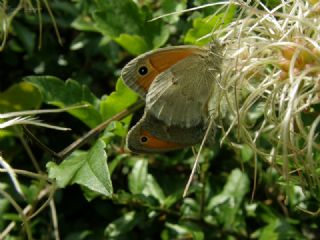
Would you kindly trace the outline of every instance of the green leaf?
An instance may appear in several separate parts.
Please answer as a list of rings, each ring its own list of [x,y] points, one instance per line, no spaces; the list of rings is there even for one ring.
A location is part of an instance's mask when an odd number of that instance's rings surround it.
[[[259,230],[260,234],[259,235],[259,240],[281,239],[304,239],[304,237],[292,226],[284,219],[283,219],[276,218],[271,220],[268,225]]]
[[[139,9],[133,1],[129,0],[120,0],[122,1],[114,0],[107,0],[109,1],[97,0],[97,7],[98,11],[94,13],[93,17],[96,24],[96,28],[101,31],[105,35],[112,37],[118,37],[121,33],[135,34],[140,33],[141,29],[143,25],[143,19]]]
[[[137,212],[132,211],[126,213],[121,217],[110,223],[105,230],[105,235],[108,239],[118,237],[122,235],[124,235],[130,232],[136,225],[142,221],[142,216],[137,213]]]
[[[103,139],[106,143],[106,139],[109,143],[111,139],[109,138],[108,140],[108,135],[112,135],[112,137],[117,136],[121,136],[119,137],[124,138],[126,135],[128,130],[127,128],[122,122],[114,121],[115,122],[111,122],[107,127],[104,132],[104,136],[103,134],[104,139]]]
[[[136,194],[142,193],[142,192],[146,185],[147,184],[148,172],[147,167],[148,169],[148,161],[143,159],[137,161],[129,175],[129,188],[131,192],[131,193]]]
[[[87,16],[82,16],[82,15],[78,17],[71,23],[71,26],[77,30],[82,31],[88,31],[97,32],[97,31],[94,25],[93,19],[92,19]]]
[[[236,11],[236,7],[234,6],[230,6],[226,12],[216,15],[206,16],[208,17],[202,18],[195,18],[193,21],[193,28],[189,30],[185,36],[184,41],[185,43],[189,43],[199,45],[204,45],[210,42],[212,39],[210,35],[215,29],[228,25],[232,20]],[[208,37],[204,38],[202,38],[206,36]]]
[[[53,105],[62,108],[62,107],[85,103],[89,105],[89,106],[85,108],[81,108],[68,111],[71,114],[79,119],[90,127],[94,127],[101,122],[101,118],[100,114],[97,109],[98,109],[100,103],[98,98],[92,94],[90,90],[86,86],[82,85],[75,81],[70,79],[65,82],[56,77],[50,76],[29,76],[23,79],[32,84],[38,88],[42,96],[45,103]]]
[[[181,207],[181,211],[184,216],[197,217],[199,213],[201,207],[200,206],[198,201],[194,199],[190,198],[186,198],[184,199],[183,200],[183,205]]]
[[[252,159],[253,155],[253,150],[247,145],[241,145],[240,152],[241,156],[241,160],[244,162],[247,162]]]
[[[121,79],[118,79],[116,86],[116,90],[108,96],[104,96],[101,101],[100,108],[100,112],[103,117],[103,119],[108,119],[126,108],[132,104],[137,100],[138,96],[138,95],[127,87],[126,86]]]
[[[106,162],[107,158],[106,154],[104,150],[105,144],[102,140],[98,140],[94,146],[87,152],[78,152],[73,154],[65,160],[59,165],[53,162],[49,162],[47,166],[49,174],[49,178],[56,180],[57,184],[60,188],[64,188],[68,185],[74,184],[78,184],[87,188],[91,190],[99,193],[106,196],[110,196],[113,192],[112,184],[107,164]]]
[[[155,198],[159,201],[162,206],[166,200],[165,195],[163,191],[158,183],[154,177],[150,174],[148,174],[147,181],[145,188],[143,191],[143,195],[144,194],[147,196],[152,196]]]
[[[10,204],[9,200],[4,198],[0,198],[0,215],[3,216],[4,216],[4,215],[10,208]],[[5,223],[5,221],[2,216],[0,219],[0,229],[4,229]]]
[[[30,30],[30,29],[24,26],[24,25],[17,21],[13,21],[13,28],[17,35],[17,36],[22,43],[24,49],[30,54],[33,52],[35,45],[36,41],[35,40],[35,33],[31,31]]]
[[[206,221],[211,222],[213,217],[212,212],[224,226],[227,229],[231,229],[237,227],[242,222],[237,222],[239,213],[241,216],[241,204],[246,194],[249,190],[249,180],[246,174],[241,172],[239,169],[234,169],[231,173],[226,184],[225,185],[223,191],[219,194],[213,197],[209,202],[206,208],[208,214],[206,217]]]
[[[73,232],[66,237],[66,240],[86,240],[92,238],[94,234],[94,231],[90,230],[82,230],[82,229],[76,232]]]
[[[13,85],[5,91],[1,93],[0,94],[0,112],[4,113],[7,112],[26,110],[39,108],[41,103],[41,96],[37,88],[30,84],[31,83],[21,82],[22,83],[15,84]]]
[[[44,186],[40,183],[38,182],[34,182],[30,185],[31,184],[25,185],[21,185],[23,192],[24,196],[25,196],[28,203],[31,203],[36,200],[38,196],[40,191],[41,191],[41,187],[43,187]]]
[[[177,225],[179,224],[173,224],[168,222],[164,225],[168,228],[173,232],[171,238],[172,239],[186,239],[203,240],[204,238],[204,234],[202,231],[195,227],[182,225],[183,224]]]
[[[110,0],[108,1],[97,1],[99,11],[94,13],[93,17],[96,24],[96,29],[104,35],[111,37],[128,51],[133,54],[137,55],[149,50],[162,46],[167,40],[169,36],[169,29],[162,20],[154,21],[149,21],[153,18],[150,10],[146,7],[139,9],[137,5],[131,0],[124,0],[120,1],[116,0]],[[137,41],[138,46],[136,48],[135,45],[134,41]],[[126,43],[127,39],[129,42]]]
[[[141,159],[137,161],[136,161],[131,172],[129,176],[129,187],[130,191],[134,194],[139,194],[141,193],[146,196],[151,196],[158,200],[162,206],[163,205],[165,204],[166,198],[164,193],[160,186],[154,177],[150,174],[148,174],[148,164],[147,160]]]
[[[156,12],[155,17],[156,17],[169,13],[178,12],[183,10],[186,9],[187,1],[185,0],[179,1],[165,0],[161,0],[159,4],[162,7]],[[179,21],[179,15],[181,14],[175,14],[173,15],[172,15],[162,18],[163,20],[168,22],[168,23],[172,24],[178,21]]]
[[[136,56],[144,52],[148,51],[149,48],[147,44],[143,38],[137,35],[121,34],[120,35],[120,36],[116,38],[115,39],[116,42],[124,48],[131,54]]]

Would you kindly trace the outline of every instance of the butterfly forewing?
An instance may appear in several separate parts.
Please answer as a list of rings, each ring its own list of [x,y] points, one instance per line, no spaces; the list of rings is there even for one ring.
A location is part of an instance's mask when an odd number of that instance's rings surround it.
[[[142,97],[144,98],[149,89],[150,86],[156,77],[162,74],[166,70],[170,68],[180,61],[188,57],[194,55],[202,54],[205,50],[201,48],[194,46],[179,46],[177,47],[169,47],[148,52],[130,61],[123,69],[121,74],[123,79],[127,86],[128,86],[135,91]]]
[[[209,69],[201,55],[194,55],[182,60],[169,69],[168,69],[156,78],[151,85],[146,98],[146,109],[156,117],[164,122],[169,126],[191,127],[200,124],[207,116],[207,110],[205,109],[209,97],[210,97],[215,78],[209,73]]]

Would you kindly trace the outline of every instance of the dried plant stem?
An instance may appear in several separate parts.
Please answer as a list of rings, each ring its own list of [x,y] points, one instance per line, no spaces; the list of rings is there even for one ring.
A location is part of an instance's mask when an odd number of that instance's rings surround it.
[[[31,207],[33,206],[29,205],[24,209],[22,209],[16,201],[6,192],[0,188],[0,195],[1,195],[6,199],[9,201],[19,214],[23,223],[27,236],[28,240],[33,240],[30,226],[26,216],[28,212],[33,208]],[[16,224],[15,222],[11,222],[7,227],[0,235],[0,239],[4,239],[6,235],[8,235],[10,231],[14,228]]]
[[[203,148],[210,132],[212,130],[213,122],[214,124],[214,119],[211,119],[208,126],[204,137],[201,144],[197,155],[195,161],[190,175],[187,183],[184,190],[183,194],[183,198],[185,198],[187,194],[194,176],[196,170],[199,163],[200,156]]]

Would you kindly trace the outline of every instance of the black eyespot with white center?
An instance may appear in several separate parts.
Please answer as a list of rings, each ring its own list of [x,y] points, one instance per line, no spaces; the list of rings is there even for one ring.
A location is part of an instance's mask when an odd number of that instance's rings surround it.
[[[146,75],[148,72],[148,68],[145,66],[141,66],[138,70],[139,74],[142,76]]]
[[[145,136],[142,136],[140,139],[141,143],[146,143],[148,140],[149,139]]]

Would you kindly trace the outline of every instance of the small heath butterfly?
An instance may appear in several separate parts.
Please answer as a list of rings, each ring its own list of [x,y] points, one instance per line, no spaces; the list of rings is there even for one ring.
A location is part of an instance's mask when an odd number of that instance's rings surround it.
[[[125,84],[134,90],[142,97],[146,99],[146,110],[163,122],[168,126],[178,126],[185,128],[196,126],[202,122],[207,121],[208,117],[207,103],[212,92],[213,85],[219,72],[222,61],[221,53],[222,49],[219,43],[215,41],[206,47],[188,46],[180,46],[163,48],[145,53],[130,61],[123,69],[121,74]]]
[[[145,112],[142,118],[129,132],[127,138],[127,144],[129,149],[134,152],[161,152],[178,149],[199,143],[203,139],[208,118],[208,102],[213,90],[213,87],[220,69],[222,61],[222,49],[218,42],[214,41],[208,47],[186,46],[180,46],[163,48],[145,53],[130,61],[123,69],[121,75],[126,85],[135,91],[146,100]]]

